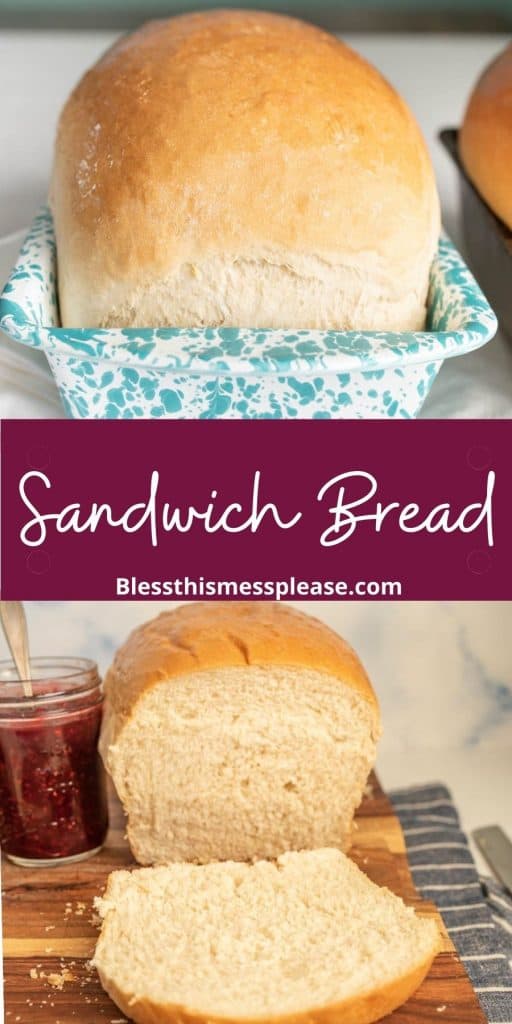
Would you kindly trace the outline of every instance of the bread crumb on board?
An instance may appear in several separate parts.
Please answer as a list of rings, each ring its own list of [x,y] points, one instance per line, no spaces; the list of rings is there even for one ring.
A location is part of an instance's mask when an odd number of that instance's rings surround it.
[[[65,983],[77,980],[68,967],[63,967],[60,972],[47,972],[33,968],[29,971],[30,978],[33,980],[40,979],[45,981],[52,987],[59,990],[63,990]]]
[[[446,1011],[447,1007],[446,1003],[442,1005],[436,1007],[436,1012],[441,1013]]]
[[[66,968],[60,973],[52,972],[44,976],[48,983],[53,987],[62,990],[66,982],[70,982],[75,980],[75,976]]]

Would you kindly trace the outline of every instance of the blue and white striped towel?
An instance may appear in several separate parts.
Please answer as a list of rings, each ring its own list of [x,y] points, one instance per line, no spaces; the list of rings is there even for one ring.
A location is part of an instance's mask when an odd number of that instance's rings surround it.
[[[449,792],[444,786],[432,785],[392,792],[390,797],[402,825],[412,874],[416,887],[423,897],[437,905],[490,1024],[512,1024],[512,901],[499,885],[490,879],[479,878],[466,836],[461,829],[458,815]]]

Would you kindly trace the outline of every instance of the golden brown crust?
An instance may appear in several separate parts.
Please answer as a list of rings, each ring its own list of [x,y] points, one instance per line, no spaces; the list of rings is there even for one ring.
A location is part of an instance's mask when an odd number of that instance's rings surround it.
[[[385,1017],[408,1000],[423,982],[440,948],[440,939],[427,958],[415,966],[413,970],[379,989],[350,1000],[298,1014],[278,1016],[265,1018],[265,1024],[373,1024]],[[209,1015],[207,1020],[201,1015],[184,1007],[169,1005],[155,1005],[148,1000],[132,998],[118,989],[112,981],[99,972],[102,986],[127,1017],[139,1024],[262,1024],[262,1019],[241,1018],[237,1020]]]
[[[59,257],[59,284],[65,323],[84,307],[85,294],[100,323],[102,312],[158,280],[220,254],[232,259],[301,261],[314,257],[329,265],[352,264],[362,274],[369,269],[382,286],[382,275],[405,289],[423,294],[439,226],[439,209],[432,168],[421,133],[403,100],[371,65],[330,34],[298,20],[258,11],[229,10],[190,14],[150,23],[115,45],[82,79],[66,104],[59,122],[51,194]]]
[[[512,193],[510,171],[512,160],[512,43],[485,69],[478,81],[470,98],[459,135],[459,146],[461,158],[468,175],[484,199],[496,215],[512,230]]]
[[[338,635],[317,619],[277,602],[199,602],[184,605],[164,613],[134,630],[117,653],[104,681],[110,712],[123,721],[130,715],[139,697],[157,683],[208,669],[242,666],[294,666],[326,672],[354,689],[374,708],[376,721],[379,717],[377,700],[365,670],[352,648]]]

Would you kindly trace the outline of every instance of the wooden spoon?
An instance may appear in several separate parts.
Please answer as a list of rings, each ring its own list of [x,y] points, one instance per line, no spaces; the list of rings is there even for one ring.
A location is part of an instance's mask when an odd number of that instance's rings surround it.
[[[33,697],[33,689],[31,683],[31,674],[27,626],[23,603],[15,601],[0,601],[0,617],[4,633],[20,680],[22,684],[25,697]]]

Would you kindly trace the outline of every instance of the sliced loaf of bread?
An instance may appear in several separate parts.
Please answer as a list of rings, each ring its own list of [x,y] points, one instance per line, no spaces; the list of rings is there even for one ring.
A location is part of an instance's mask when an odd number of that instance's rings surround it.
[[[106,700],[100,750],[126,812],[128,837],[135,859],[142,864],[164,864],[174,861],[192,861],[272,859],[284,852],[326,846],[349,847],[353,817],[375,759],[380,720],[377,700],[363,667],[352,649],[323,623],[286,605],[261,602],[189,604],[163,614],[135,630],[117,654],[105,680]]]
[[[405,1002],[423,980],[440,946],[436,922],[419,916],[386,888],[378,887],[339,849],[284,854],[276,862],[189,864],[115,872],[110,876],[105,896],[96,902],[103,921],[94,961],[104,987],[125,1015],[139,1024],[247,1024],[272,1020],[276,1024],[371,1024]]]

